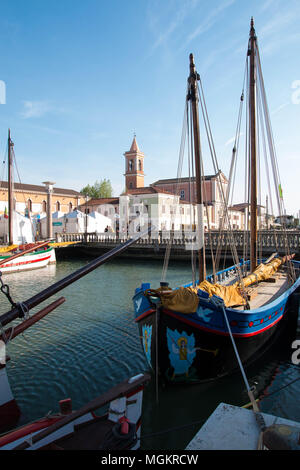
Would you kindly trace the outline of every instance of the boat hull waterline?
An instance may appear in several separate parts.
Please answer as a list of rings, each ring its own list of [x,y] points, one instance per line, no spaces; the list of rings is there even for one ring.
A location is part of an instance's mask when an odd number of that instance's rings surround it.
[[[224,310],[213,303],[210,298],[206,299],[199,297],[199,303],[196,313],[190,314],[184,314],[161,307],[156,307],[145,294],[146,290],[150,288],[149,284],[143,284],[137,290],[133,299],[135,311],[135,320],[138,324],[142,346],[149,366],[154,372],[158,368],[158,373],[164,381],[171,383],[197,383],[222,377],[235,371],[238,365],[224,316]],[[292,321],[294,314],[293,300],[295,292],[300,291],[300,277],[293,285],[273,301],[259,308],[247,310],[240,310],[232,308],[225,308],[226,315],[242,362],[246,365],[255,361],[270,347]],[[221,276],[235,267],[216,273]],[[300,262],[294,261],[296,267],[300,267]]]

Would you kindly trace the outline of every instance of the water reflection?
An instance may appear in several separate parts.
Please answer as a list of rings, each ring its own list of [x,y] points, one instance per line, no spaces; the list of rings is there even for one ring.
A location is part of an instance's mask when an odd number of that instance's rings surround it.
[[[102,266],[54,296],[51,301],[62,295],[66,298],[66,302],[8,345],[8,353],[11,358],[7,366],[10,382],[15,396],[22,410],[22,422],[28,422],[58,409],[58,401],[71,396],[73,408],[77,408],[127,377],[148,369],[140,343],[137,326],[133,320],[132,296],[136,287],[145,280],[155,286],[160,282],[162,262],[136,262],[118,260]],[[188,387],[159,387],[158,402],[156,396],[155,377],[145,392],[143,415],[143,449],[183,449],[221,401],[240,406],[249,401],[241,374],[237,373],[214,382]],[[296,379],[300,369],[291,364],[290,341],[274,349],[261,361],[247,370],[248,383],[256,386],[257,394],[274,391]],[[54,265],[35,271],[7,275],[5,281],[9,284],[12,297],[15,301],[25,300],[87,263],[89,259],[63,260]],[[299,380],[292,385],[262,400],[262,411],[300,421],[300,415],[297,398],[300,390]],[[172,286],[189,282],[191,269],[189,264],[169,264],[168,280]],[[0,307],[1,313],[11,309],[7,300],[3,295]]]

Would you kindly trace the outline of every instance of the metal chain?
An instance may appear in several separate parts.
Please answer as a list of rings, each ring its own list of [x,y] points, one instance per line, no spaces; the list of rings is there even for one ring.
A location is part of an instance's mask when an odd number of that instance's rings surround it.
[[[10,303],[14,308],[17,307],[17,304],[12,300],[9,289],[9,286],[3,282],[2,277],[2,273],[0,270],[0,282],[1,286],[0,288],[1,292],[5,295]]]
[[[2,273],[0,270],[0,283],[1,287],[0,288],[1,292],[5,295],[13,308],[17,308],[19,311],[19,317],[22,318],[28,318],[29,312],[29,310],[26,304],[21,302],[15,303],[12,298],[10,294],[10,290],[8,284],[5,284],[2,279]]]

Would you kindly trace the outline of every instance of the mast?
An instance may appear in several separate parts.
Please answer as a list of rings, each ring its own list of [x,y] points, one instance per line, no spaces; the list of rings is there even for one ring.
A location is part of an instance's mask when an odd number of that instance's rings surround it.
[[[13,166],[12,153],[11,149],[12,149],[14,144],[11,140],[10,135],[10,130],[9,128],[8,135],[8,241],[9,245],[13,245],[13,180]]]
[[[252,273],[257,265],[257,162],[256,133],[256,37],[253,18],[251,18],[250,34],[248,55],[250,56],[250,75],[249,106],[250,120],[249,118],[250,126],[250,166],[251,170],[250,175],[250,255],[250,268]]]
[[[193,54],[190,54],[190,75],[188,80],[190,85],[188,99],[191,100],[192,109],[193,125],[194,149],[196,181],[196,197],[198,221],[199,245],[198,257],[199,265],[199,283],[206,279],[206,275],[205,250],[204,235],[203,205],[202,177],[201,170],[201,152],[200,133],[199,122],[198,103],[199,99],[198,94],[197,81],[199,76],[196,71]]]

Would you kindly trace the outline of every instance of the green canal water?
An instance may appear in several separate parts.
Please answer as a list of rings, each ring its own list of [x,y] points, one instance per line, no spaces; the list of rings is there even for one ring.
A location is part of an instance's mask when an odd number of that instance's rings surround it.
[[[73,409],[76,409],[114,385],[128,377],[147,370],[147,363],[144,357],[138,334],[138,328],[134,321],[132,298],[135,288],[142,282],[151,282],[151,286],[157,286],[160,280],[163,262],[153,261],[115,260],[102,266],[54,296],[52,300],[64,295],[66,302],[8,345],[8,354],[11,358],[7,365],[7,370],[14,395],[22,411],[21,423],[25,423],[58,410],[58,401],[69,396],[72,400]],[[211,383],[186,387],[156,387],[155,377],[145,391],[144,396],[141,448],[149,450],[164,449],[183,449],[220,402],[241,406],[249,401],[240,373]],[[246,371],[249,383],[256,386],[256,394],[267,394],[261,403],[261,411],[300,421],[299,397],[300,393],[299,367],[291,363],[291,341],[274,349],[257,364]],[[58,260],[57,265],[26,273],[6,275],[4,281],[9,284],[13,301],[23,301],[89,262],[88,258]],[[167,279],[172,286],[190,282],[191,269],[189,264],[170,263]],[[3,294],[0,305],[1,314],[11,308]],[[300,330],[294,334],[299,338]]]

